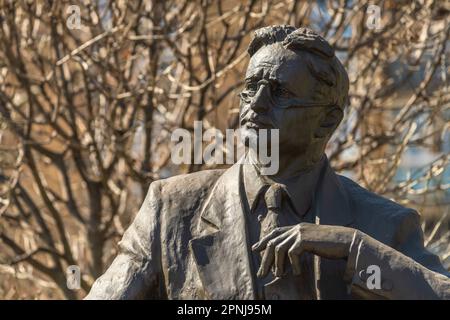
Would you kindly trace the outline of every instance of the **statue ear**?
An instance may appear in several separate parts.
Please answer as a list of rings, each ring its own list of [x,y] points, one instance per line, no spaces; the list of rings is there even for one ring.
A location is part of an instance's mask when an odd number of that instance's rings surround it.
[[[341,121],[343,117],[343,111],[337,106],[333,106],[324,112],[324,114],[320,122],[318,127],[315,132],[315,138],[323,138],[327,136],[331,136],[331,135],[335,130]]]

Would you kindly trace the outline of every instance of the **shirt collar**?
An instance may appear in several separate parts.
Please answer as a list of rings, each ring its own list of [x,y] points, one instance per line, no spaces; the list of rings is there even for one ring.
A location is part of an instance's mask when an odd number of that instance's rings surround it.
[[[313,202],[315,190],[320,176],[320,173],[326,162],[326,155],[324,154],[319,162],[309,171],[301,173],[282,182],[286,186],[287,192],[297,213],[302,216],[305,215]],[[243,165],[244,187],[249,206],[252,212],[257,204],[256,202],[260,195],[268,189],[269,183],[263,179],[255,165],[248,161]]]

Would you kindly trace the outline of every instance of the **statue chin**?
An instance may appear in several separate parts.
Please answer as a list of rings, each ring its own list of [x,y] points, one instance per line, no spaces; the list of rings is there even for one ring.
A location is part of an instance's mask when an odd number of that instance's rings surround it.
[[[259,143],[259,138],[257,134],[255,132],[251,131],[245,131],[241,132],[240,140],[243,145],[247,148],[249,148],[256,151],[257,153],[257,147]]]
[[[278,136],[276,136],[274,140],[270,129],[257,129],[241,127],[239,131],[239,139],[242,144],[246,147],[254,149],[260,148],[264,148],[266,150],[271,150],[271,144],[272,140],[277,141]],[[260,130],[265,130],[266,134],[265,133],[263,137],[259,131]]]

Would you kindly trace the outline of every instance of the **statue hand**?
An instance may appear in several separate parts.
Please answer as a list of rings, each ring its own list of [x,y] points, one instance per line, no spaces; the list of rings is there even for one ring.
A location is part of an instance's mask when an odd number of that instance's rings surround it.
[[[352,228],[340,226],[322,225],[318,225],[310,223],[299,223],[301,224],[290,226],[277,228],[254,245],[251,250],[260,251],[264,250],[260,268],[257,275],[261,278],[265,277],[273,264],[275,267],[275,276],[280,277],[284,274],[285,260],[287,255],[292,266],[293,273],[296,275],[300,274],[300,257],[305,252],[309,252],[325,258],[334,259],[347,258],[353,237],[356,230]]]

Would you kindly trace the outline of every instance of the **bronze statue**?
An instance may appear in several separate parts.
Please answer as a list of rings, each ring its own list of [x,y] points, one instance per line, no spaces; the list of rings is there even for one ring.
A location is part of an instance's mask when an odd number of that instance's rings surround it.
[[[87,299],[133,299],[158,298],[181,299],[349,299],[353,298],[406,299],[450,299],[450,274],[441,264],[438,257],[428,252],[424,247],[418,213],[368,191],[349,179],[336,174],[331,168],[324,152],[328,140],[341,121],[348,98],[349,83],[347,73],[335,55],[332,47],[321,37],[307,28],[296,29],[289,26],[272,26],[257,30],[248,50],[251,57],[241,98],[240,124],[245,136],[247,128],[279,129],[280,164],[278,173],[272,176],[262,176],[257,160],[254,165],[244,165],[244,158],[228,169],[208,170],[153,182],[138,214],[120,242],[120,252],[106,272],[93,285]],[[245,157],[257,157],[250,147]]]

